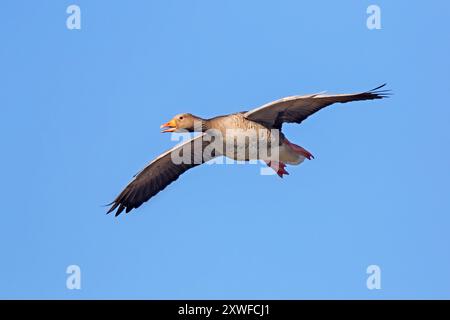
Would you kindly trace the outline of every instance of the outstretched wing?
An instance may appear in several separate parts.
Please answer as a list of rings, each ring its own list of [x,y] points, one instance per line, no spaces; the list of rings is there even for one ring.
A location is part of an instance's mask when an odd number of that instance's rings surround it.
[[[148,164],[145,168],[135,175],[133,179],[116,198],[113,202],[109,204],[111,207],[107,213],[117,210],[115,214],[117,216],[124,210],[128,213],[133,209],[138,207],[162,190],[175,180],[186,171],[194,167],[213,159],[215,156],[214,152],[209,155],[203,155],[203,149],[212,142],[203,140],[204,134],[198,136],[172,148],[159,156]]]
[[[244,114],[247,119],[260,123],[268,127],[273,128],[281,129],[283,123],[300,123],[308,117],[321,109],[337,102],[344,103],[353,101],[381,99],[389,96],[390,90],[379,90],[387,84],[384,84],[370,91],[360,93],[352,94],[328,95],[320,94],[300,96],[294,96],[288,97],[271,102],[260,107],[247,112]]]

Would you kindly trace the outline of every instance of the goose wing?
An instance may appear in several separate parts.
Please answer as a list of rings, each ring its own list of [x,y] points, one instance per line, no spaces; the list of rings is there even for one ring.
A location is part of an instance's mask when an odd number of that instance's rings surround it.
[[[212,159],[216,156],[213,151],[208,155],[203,152],[206,146],[212,142],[204,140],[204,133],[196,137],[176,146],[162,154],[153,160],[141,170],[123,190],[110,205],[111,206],[107,213],[112,212],[117,209],[115,215],[117,216],[123,211],[130,212],[131,210],[139,207],[178,178],[182,174],[188,170]]]
[[[269,103],[247,112],[244,114],[247,119],[260,123],[271,128],[281,129],[283,123],[300,123],[310,116],[323,108],[335,103],[344,103],[353,101],[381,99],[389,96],[390,90],[379,90],[387,84],[383,85],[369,91],[353,94],[326,95],[320,94],[287,97]]]

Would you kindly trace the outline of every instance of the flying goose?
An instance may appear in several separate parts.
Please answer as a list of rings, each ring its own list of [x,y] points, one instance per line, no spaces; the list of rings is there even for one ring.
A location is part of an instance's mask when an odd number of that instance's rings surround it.
[[[283,123],[300,123],[311,115],[325,107],[335,103],[344,103],[353,101],[381,99],[389,96],[389,90],[380,90],[385,84],[372,90],[360,93],[352,94],[326,95],[322,93],[310,95],[296,96],[291,96],[274,101],[252,110],[206,119],[198,117],[189,113],[178,114],[169,121],[161,126],[164,132],[200,132],[199,135],[174,147],[158,156],[134,176],[132,180],[115,199],[110,205],[109,213],[117,209],[115,217],[124,211],[129,212],[133,209],[139,207],[178,178],[181,174],[190,169],[222,155],[237,160],[250,160],[255,158],[264,161],[281,177],[289,173],[285,170],[286,164],[295,165],[300,164],[305,159],[313,159],[312,154],[305,149],[289,141],[281,132]],[[227,130],[239,132],[253,131],[263,138],[272,151],[276,149],[276,159],[268,155],[262,156],[257,152],[250,156],[250,144],[247,139],[243,141],[232,137],[232,148],[216,149],[209,153],[204,152],[214,142],[209,132],[214,132],[222,134],[218,145],[229,143],[230,137],[227,133]],[[191,161],[173,161],[178,157],[183,156]],[[271,140],[275,134],[279,136],[277,140]]]

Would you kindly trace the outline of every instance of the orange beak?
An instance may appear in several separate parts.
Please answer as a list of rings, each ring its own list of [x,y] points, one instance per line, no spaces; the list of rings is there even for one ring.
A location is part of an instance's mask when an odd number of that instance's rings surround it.
[[[176,121],[173,119],[168,122],[160,126],[161,129],[166,128],[168,128],[160,132],[163,132],[161,133],[170,132],[174,132],[177,128]]]

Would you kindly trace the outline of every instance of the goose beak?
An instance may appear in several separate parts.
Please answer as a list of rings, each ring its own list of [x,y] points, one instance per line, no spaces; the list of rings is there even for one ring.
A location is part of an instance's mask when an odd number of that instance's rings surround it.
[[[174,132],[177,128],[177,126],[175,120],[173,120],[173,119],[168,122],[160,126],[161,129],[168,128],[166,129],[161,131],[162,133],[169,132]]]

